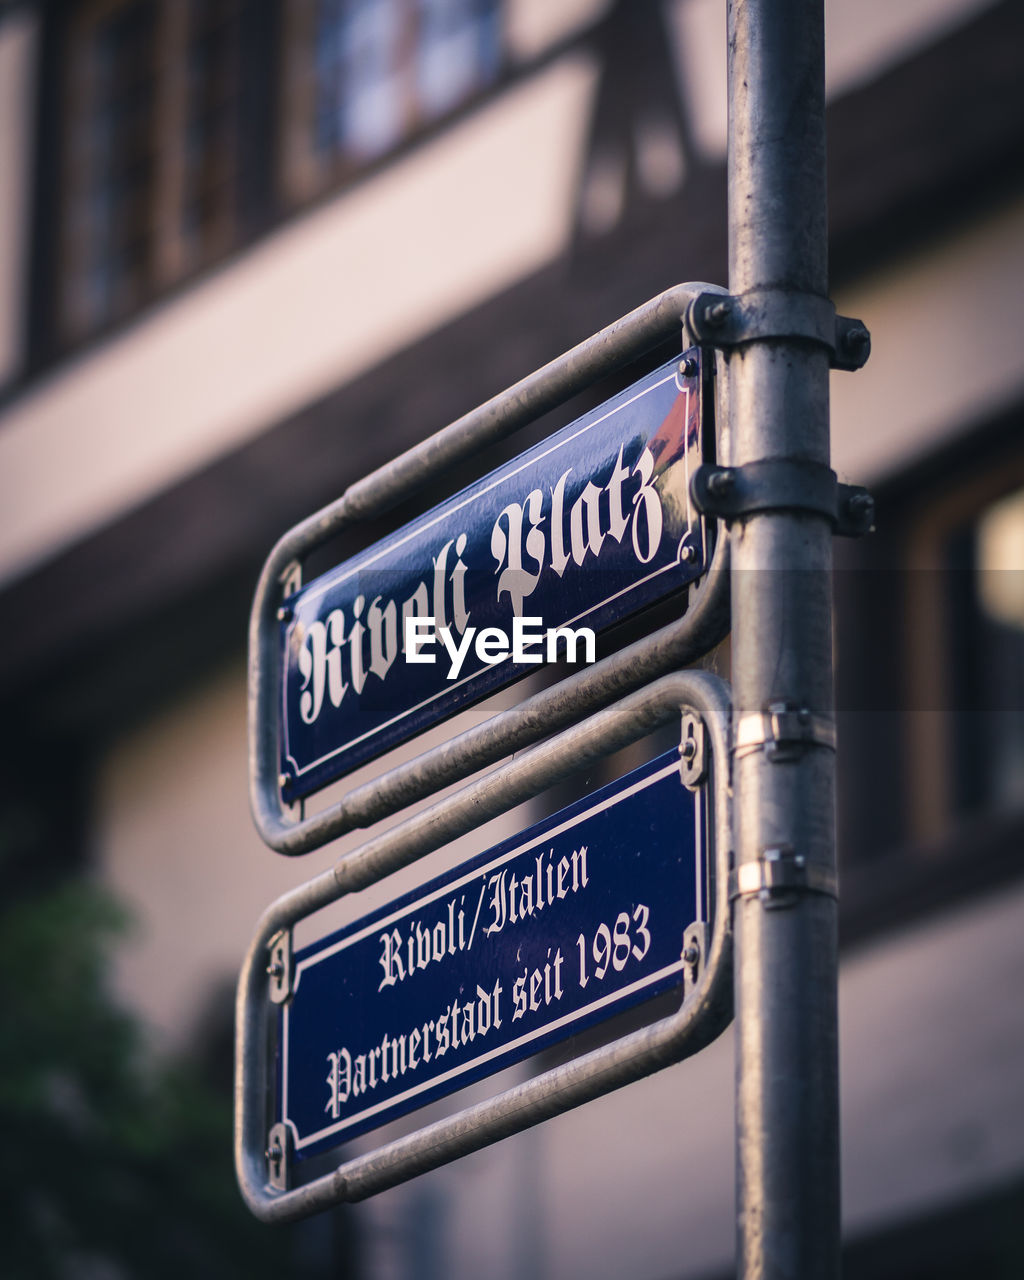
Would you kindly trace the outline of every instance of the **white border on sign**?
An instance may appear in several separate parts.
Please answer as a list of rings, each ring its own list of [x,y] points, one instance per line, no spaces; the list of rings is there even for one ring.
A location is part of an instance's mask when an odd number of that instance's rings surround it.
[[[363,1121],[450,1081],[502,1055],[509,1054],[619,1000],[684,970],[685,964],[681,957],[678,961],[519,1037],[515,1040],[481,1054],[439,1076],[435,1076],[307,1136],[300,1138],[295,1123],[288,1118],[290,1005],[283,1007],[282,1062],[282,1122],[291,1125],[297,1150],[346,1130]],[[295,966],[293,992],[298,989],[303,971],[342,951],[473,881],[537,846],[571,830],[585,820],[646,789],[674,773],[678,776],[679,762],[673,762],[622,791],[609,796],[553,828],[545,828],[541,833],[455,880],[438,886],[434,891],[305,958]],[[700,793],[696,792],[695,863],[695,897],[699,917],[703,918],[703,887],[699,864],[701,854]]]
[[[393,542],[365,559],[361,559],[345,572],[309,592],[303,599],[312,599],[343,582],[352,575],[363,571],[381,557],[388,554],[451,515],[476,501],[487,492],[575,440],[580,436],[671,381],[685,398],[684,421],[689,422],[691,387],[681,384],[678,374],[671,373],[582,427],[576,432],[514,470],[500,473],[493,482],[425,523],[416,525],[405,537]],[[344,742],[315,760],[301,767],[290,752],[288,720],[288,649],[285,645],[281,688],[281,720],[285,762],[290,766],[295,777],[300,778],[337,756],[427,707],[434,701],[480,677],[486,669],[479,670],[445,687],[386,721]],[[678,563],[674,561],[596,603],[580,614],[561,622],[558,626],[572,626],[623,596],[627,595],[665,573],[676,569]],[[689,448],[685,452],[687,522],[692,523],[689,488]],[[496,665],[509,660],[503,657]]]

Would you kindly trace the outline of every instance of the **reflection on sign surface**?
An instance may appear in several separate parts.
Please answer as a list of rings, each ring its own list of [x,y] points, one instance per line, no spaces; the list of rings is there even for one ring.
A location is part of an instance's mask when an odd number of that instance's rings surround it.
[[[282,1010],[279,1067],[279,1118],[292,1125],[298,1159],[332,1146],[500,1069],[681,981],[684,929],[707,917],[704,798],[681,785],[678,751],[672,751],[397,901],[296,954],[294,995]]]
[[[488,629],[510,637],[515,619],[532,618],[544,629],[588,627],[600,631],[696,578],[703,569],[704,551],[700,522],[689,497],[689,476],[700,461],[699,371],[684,379],[675,360],[381,542],[301,588],[288,602],[282,625],[281,773],[285,800],[301,798],[532,669],[543,648],[525,662],[486,659]],[[457,668],[441,644],[435,645],[436,662],[408,661],[404,643],[411,621],[428,618],[460,653]]]

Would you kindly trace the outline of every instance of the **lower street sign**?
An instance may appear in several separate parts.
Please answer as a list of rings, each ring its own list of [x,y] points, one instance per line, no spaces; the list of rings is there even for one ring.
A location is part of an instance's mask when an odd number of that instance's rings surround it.
[[[708,671],[688,670],[670,674],[485,772],[345,854],[336,864],[280,897],[264,911],[240,971],[236,1006],[235,1159],[240,1188],[250,1210],[265,1222],[289,1221],[382,1191],[697,1053],[727,1026],[732,1016],[731,922],[725,889],[730,875],[731,825],[729,686]],[[678,726],[680,746],[318,942],[294,951],[294,928],[329,904],[381,882],[388,876],[670,724]],[[423,1106],[644,1001],[627,1024],[607,1025],[596,1044],[564,1044],[557,1062],[543,1058],[529,1076],[403,1133],[384,1136],[370,1149],[346,1141]],[[339,1164],[323,1172],[327,1148],[348,1146]]]
[[[278,1071],[278,1120],[289,1128],[296,1160],[314,1154],[479,1079],[684,980],[687,927],[709,919],[705,829],[707,818],[703,789],[686,789],[677,748],[395,902],[294,955],[291,998],[282,1006]]]

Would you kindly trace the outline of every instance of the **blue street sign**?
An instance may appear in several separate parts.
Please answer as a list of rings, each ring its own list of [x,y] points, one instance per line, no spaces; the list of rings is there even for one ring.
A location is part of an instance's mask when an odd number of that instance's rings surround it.
[[[683,981],[683,933],[690,924],[708,919],[704,793],[686,789],[680,778],[680,753],[675,749],[393,903],[295,954],[293,994],[280,1013],[277,1118],[292,1128],[296,1158],[309,1157],[481,1078]]]
[[[704,539],[699,515],[691,505],[688,478],[702,460],[699,355],[693,352],[693,375],[683,377],[676,359],[390,536],[301,588],[284,603],[281,625],[282,696],[280,740],[281,795],[287,803],[300,799],[548,660],[593,661],[593,642],[581,629],[599,632],[697,578],[704,568]]]

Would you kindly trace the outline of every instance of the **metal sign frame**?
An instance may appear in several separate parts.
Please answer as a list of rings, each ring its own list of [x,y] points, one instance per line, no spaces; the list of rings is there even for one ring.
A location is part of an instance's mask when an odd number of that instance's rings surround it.
[[[275,546],[264,566],[254,599],[249,630],[249,768],[251,809],[263,842],[286,856],[305,853],[351,830],[368,825],[557,730],[672,669],[697,660],[728,633],[728,550],[720,536],[708,569],[682,618],[503,713],[499,727],[489,720],[364,786],[351,789],[342,799],[307,818],[301,804],[288,805],[282,797],[278,765],[278,742],[282,684],[279,656],[279,608],[301,581],[301,561],[315,548],[358,521],[378,516],[488,445],[504,439],[596,381],[675,334],[683,334],[688,311],[697,297],[726,291],[705,283],[688,283],[669,289],[350,487],[339,499],[293,528]]]
[[[730,717],[729,686],[709,672],[689,671],[669,675],[519,756],[359,847],[330,869],[274,902],[262,917],[240,973],[236,1010],[235,1167],[243,1196],[254,1215],[267,1222],[293,1220],[342,1202],[359,1200],[439,1166],[689,1056],[712,1041],[732,1020],[731,922],[727,889],[732,847]],[[267,1108],[271,1079],[267,1049],[270,1021],[280,1001],[287,997],[291,926],[344,895],[362,889],[542,791],[586,765],[646,735],[679,715],[695,715],[704,726],[703,762],[711,804],[712,919],[710,937],[693,966],[694,978],[679,1009],[673,1014],[461,1112],[339,1165],[333,1172],[288,1190],[288,1131],[267,1132]],[[698,766],[690,764],[690,781],[700,781]]]
[[[708,467],[713,424],[702,386],[708,376],[698,347],[668,360],[433,506],[303,583],[282,604],[278,629],[282,682],[279,740],[279,786],[285,804],[315,796],[333,782],[533,672],[561,643],[579,663],[584,628],[593,638],[658,602],[680,594],[705,573],[706,520],[690,491],[691,474]],[[510,638],[534,628],[529,647]],[[424,650],[407,634],[412,625]]]
[[[299,1164],[547,1049],[617,1014],[689,981],[709,927],[707,806],[701,743],[695,715],[686,714],[681,741],[543,817],[502,837],[477,841],[473,854],[337,928],[292,949],[290,980],[282,984],[277,1033],[277,1123],[290,1129],[296,1169]]]

